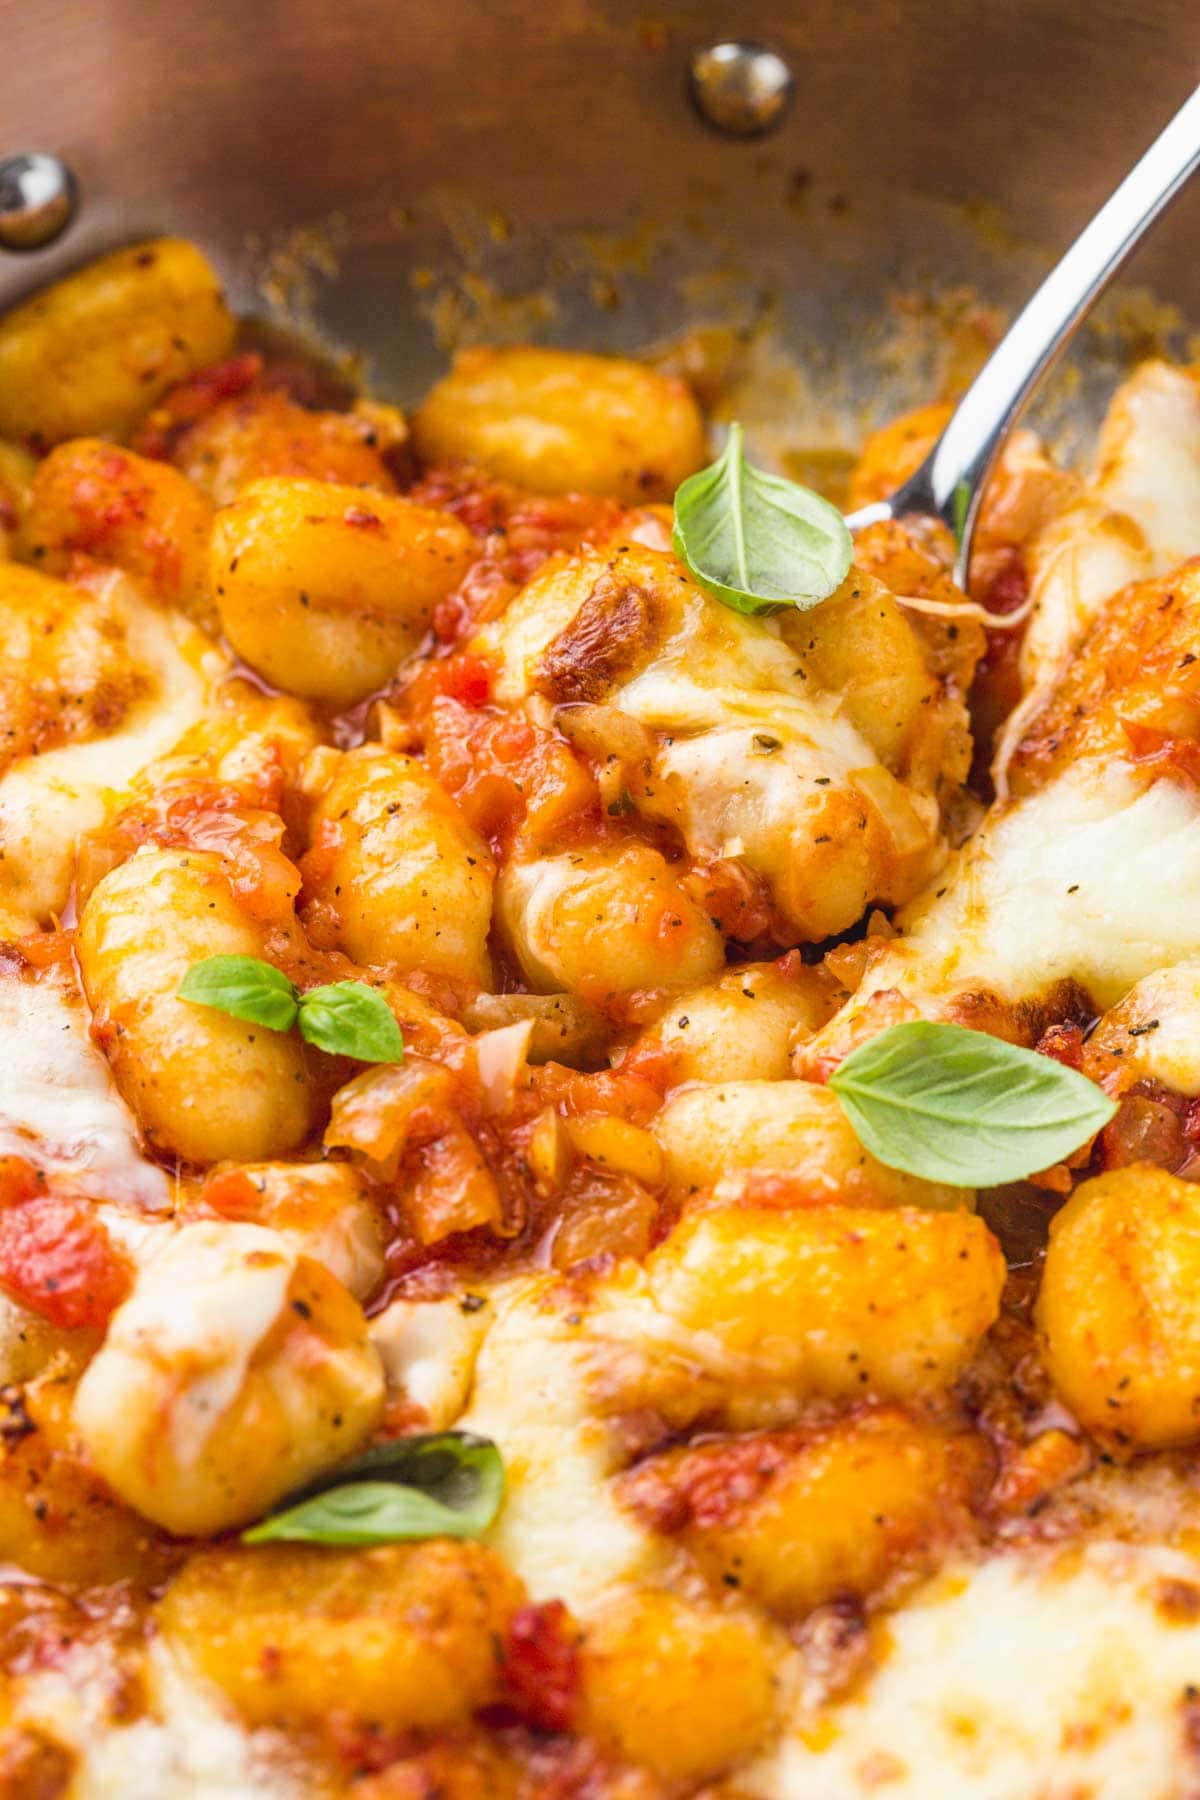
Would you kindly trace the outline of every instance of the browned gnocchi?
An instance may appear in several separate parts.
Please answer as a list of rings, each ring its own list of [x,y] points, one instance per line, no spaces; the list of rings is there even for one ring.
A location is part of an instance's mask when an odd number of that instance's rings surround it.
[[[252,1161],[286,1154],[304,1141],[319,1117],[320,1086],[313,1060],[300,1041],[178,998],[178,987],[192,962],[209,955],[259,955],[263,947],[263,929],[239,907],[220,857],[213,853],[145,849],[103,878],[90,895],[80,922],[78,950],[84,985],[117,1080],[151,1143],[190,1162],[209,1163],[229,1158]],[[194,1080],[197,1067],[207,1070],[202,1087]]]
[[[495,1555],[476,1545],[439,1542],[332,1553],[315,1546],[269,1546],[252,1558],[221,1548],[194,1557],[169,1589],[158,1613],[162,1628],[228,1695],[251,1724],[319,1724],[328,1714],[330,1693],[338,1693],[358,1719],[391,1730],[437,1729],[460,1724],[501,1693],[496,1647],[520,1599],[520,1586]]]
[[[169,467],[97,439],[81,438],[60,445],[36,467],[23,517],[20,553],[46,572],[69,573],[79,556],[124,570],[147,593],[210,626],[215,617],[208,582],[208,548],[213,512],[201,493]]]
[[[1154,1167],[1135,1164],[1083,1184],[1053,1222],[1037,1313],[1050,1372],[1063,1398],[1086,1427],[1121,1451],[1189,1443],[1200,1433],[1200,1347],[1192,1299],[1195,1263],[1200,1254],[1200,1199],[1194,1186]]]
[[[227,354],[236,331],[215,272],[199,250],[185,240],[165,238],[111,253],[37,294],[0,320],[0,434],[55,444],[71,437],[126,434],[162,392],[203,366]]]
[[[389,966],[403,975],[420,969],[486,988],[490,980],[488,941],[492,908],[493,862],[486,845],[466,824],[445,792],[418,761],[369,745],[334,759],[320,753],[315,766],[321,793],[311,819],[311,845],[305,864],[306,887],[325,927],[357,962]]]
[[[432,622],[434,607],[453,589],[471,561],[470,537],[457,521],[388,494],[369,494],[338,484],[272,477],[255,482],[216,518],[211,539],[210,581],[223,628],[233,645],[253,668],[286,691],[341,707],[352,705],[386,683],[404,654],[413,651]]]
[[[704,430],[698,409],[685,384],[630,361],[529,347],[466,350],[457,357],[452,372],[434,387],[413,419],[418,453],[432,461],[463,461],[476,464],[533,491],[556,493],[579,491],[610,494],[627,503],[670,498],[678,484],[704,461]]]

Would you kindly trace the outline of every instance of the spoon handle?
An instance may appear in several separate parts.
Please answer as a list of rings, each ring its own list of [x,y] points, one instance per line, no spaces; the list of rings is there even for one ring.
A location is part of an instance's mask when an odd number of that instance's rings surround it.
[[[1198,87],[1097,213],[1032,296],[978,374],[925,462],[889,502],[853,513],[847,522],[856,529],[879,518],[914,513],[935,514],[957,532],[959,543],[956,576],[964,582],[972,534],[984,485],[1007,435],[1043,375],[1061,353],[1095,301],[1153,223],[1200,164],[1200,91]]]

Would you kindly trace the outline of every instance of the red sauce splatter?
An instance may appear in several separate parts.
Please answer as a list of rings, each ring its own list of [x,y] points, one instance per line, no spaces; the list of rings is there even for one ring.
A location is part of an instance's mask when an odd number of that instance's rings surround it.
[[[538,1730],[562,1733],[570,1728],[577,1704],[580,1684],[579,1633],[562,1601],[554,1600],[540,1605],[528,1605],[518,1610],[511,1620],[505,1638],[503,1654],[503,1678],[509,1705],[519,1719]]]
[[[202,1192],[202,1200],[222,1217],[237,1220],[254,1220],[260,1215],[262,1204],[262,1192],[244,1168],[231,1166],[212,1171],[205,1183]]]
[[[268,809],[277,803],[283,775],[277,759],[268,759],[258,774],[262,807],[253,807],[239,789],[212,782],[177,783],[160,791],[152,800],[124,811],[110,833],[115,846],[130,855],[142,843],[216,853],[222,860],[222,870],[234,894],[253,917],[268,923],[289,919],[301,884],[299,872],[280,847],[285,827],[276,812]]]
[[[750,944],[762,940],[785,941],[789,933],[785,924],[777,918],[767,881],[737,860],[723,858],[699,863],[684,877],[682,885],[696,903],[712,918],[724,935],[741,943]]]

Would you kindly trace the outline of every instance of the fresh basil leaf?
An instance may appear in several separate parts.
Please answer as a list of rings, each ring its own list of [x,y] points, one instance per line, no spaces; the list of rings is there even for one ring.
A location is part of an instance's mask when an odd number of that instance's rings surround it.
[[[841,514],[817,493],[751,466],[743,455],[741,425],[731,424],[724,452],[715,463],[688,478],[675,494],[674,549],[699,584],[732,609],[756,614],[788,603],[804,611],[829,598],[844,581],[852,560],[852,540]]]
[[[242,1533],[242,1541],[250,1544],[278,1540],[304,1541],[346,1546],[361,1546],[442,1536],[473,1538],[481,1536],[495,1518],[504,1496],[505,1478],[500,1452],[490,1440],[460,1431],[413,1436],[379,1445],[289,1497],[284,1509]]]
[[[216,955],[205,959],[190,966],[177,991],[180,997],[195,1004],[210,1007],[280,1033],[289,1030],[296,1020],[298,1007],[297,992],[291,981],[277,968],[261,959],[245,956]]]
[[[862,1144],[881,1162],[925,1179],[970,1187],[992,1186],[1026,1177],[1066,1158],[1112,1119],[1117,1107],[1095,1083],[1049,1058],[1009,1044],[991,1035],[948,1024],[914,1021],[888,1028],[849,1054],[828,1082]]]
[[[404,1047],[401,1031],[386,1001],[378,991],[359,981],[344,981],[311,989],[299,998],[300,1034],[309,1042],[324,1050],[372,1063],[402,1061]]]

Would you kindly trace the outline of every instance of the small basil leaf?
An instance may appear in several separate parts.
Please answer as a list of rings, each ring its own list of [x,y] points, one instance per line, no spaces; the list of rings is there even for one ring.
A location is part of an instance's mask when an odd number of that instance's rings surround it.
[[[753,467],[743,458],[741,425],[732,424],[723,454],[715,463],[685,480],[675,496],[674,548],[699,584],[731,608],[746,613],[766,612],[786,603],[805,611],[830,597],[846,578],[852,559],[852,540],[840,512],[813,491]]]
[[[358,1482],[336,1488],[281,1513],[243,1534],[243,1542],[250,1544],[272,1541],[298,1541],[348,1547],[366,1547],[390,1542],[420,1540],[439,1536],[474,1537],[477,1533],[464,1518],[419,1491],[387,1482]]]
[[[354,1547],[440,1536],[481,1537],[495,1517],[503,1500],[505,1480],[501,1454],[490,1440],[460,1431],[414,1436],[379,1445],[290,1496],[283,1509],[241,1535],[246,1544],[288,1539]]]
[[[283,1032],[291,1028],[297,1017],[297,994],[294,985],[281,971],[263,960],[246,956],[217,955],[192,964],[177,991],[180,997],[195,1004],[210,1007],[274,1031]]]
[[[991,1035],[948,1024],[914,1021],[887,1029],[848,1055],[829,1082],[861,1143],[881,1162],[925,1179],[969,1187],[993,1186],[1027,1177],[1071,1155],[1113,1117],[1117,1107],[1095,1083],[1047,1057],[1011,1045]]]
[[[402,1061],[404,1047],[401,1031],[386,1001],[378,991],[359,981],[345,981],[311,989],[299,999],[300,1034],[309,1042],[326,1051],[373,1063]]]

